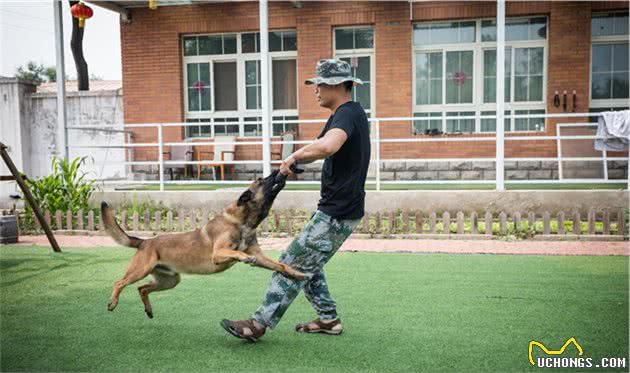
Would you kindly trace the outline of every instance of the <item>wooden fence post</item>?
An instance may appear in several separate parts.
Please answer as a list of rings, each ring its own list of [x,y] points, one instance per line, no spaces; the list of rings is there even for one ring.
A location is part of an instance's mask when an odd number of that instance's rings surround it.
[[[77,213],[77,229],[79,230],[83,230],[84,228],[84,220],[83,210],[81,209],[79,209]]]
[[[266,217],[262,222],[262,230],[264,233],[268,233],[269,231],[269,225],[268,223],[269,217]]]
[[[423,216],[421,211],[416,209],[414,219],[415,217],[415,232],[419,234],[422,234],[424,230],[423,229]]]
[[[59,230],[63,229],[62,224],[62,217],[60,209],[55,212],[55,230]]]
[[[273,213],[274,221],[274,233],[277,235],[280,231],[280,219],[279,212],[276,210],[275,209]]]
[[[503,211],[501,211],[499,215],[500,232],[503,236],[504,235],[507,233],[507,217],[505,212]]]
[[[623,236],[624,236],[625,232],[625,221],[624,210],[622,209],[621,208],[618,212],[618,213],[617,234]]]
[[[485,234],[488,235],[492,235],[493,231],[493,217],[491,212],[490,211],[486,211],[485,216]]]
[[[293,223],[291,214],[290,210],[287,209],[285,212],[285,215],[286,229],[289,236],[292,236],[292,227]]]
[[[409,228],[409,214],[408,210],[404,209],[402,213],[402,233],[405,234],[409,233],[410,229]]]
[[[560,235],[564,235],[565,233],[564,220],[565,222],[565,215],[563,211],[560,211],[558,214],[557,218],[558,228],[558,234]]]
[[[147,209],[144,213],[143,220],[144,231],[148,231],[147,232],[151,230],[150,221],[150,213]]]
[[[443,233],[448,234],[450,234],[450,213],[447,211],[445,211],[442,216],[443,232]]]
[[[388,215],[389,215],[389,222],[390,228],[389,226],[390,234],[394,235],[396,231],[397,221],[397,216],[395,212],[394,211],[390,211]]]
[[[126,231],[128,228],[128,213],[126,209],[123,209],[121,213],[121,228]]]
[[[138,211],[134,211],[133,216],[133,231],[139,231],[139,215]]]
[[[513,215],[513,219],[514,229],[516,232],[520,230],[521,224],[521,216],[520,212],[515,212]]]
[[[593,208],[591,208],[588,213],[588,219],[587,217],[588,225],[588,234],[591,235],[595,234],[596,213]]]
[[[168,210],[167,213],[167,225],[166,230],[170,232],[171,231],[173,230],[173,212],[170,210]]]
[[[192,230],[198,228],[197,223],[197,212],[195,208],[191,208],[189,212],[191,227]]]
[[[458,211],[456,215],[457,223],[457,234],[461,235],[464,234],[465,229],[464,224],[464,214],[462,211]]]
[[[205,227],[207,224],[209,220],[209,211],[207,208],[203,208],[205,209],[202,209],[202,220],[201,222],[203,227]]]
[[[161,230],[161,223],[162,211],[160,210],[156,210],[154,214],[155,215],[154,220],[154,228],[155,232],[160,232]]]
[[[580,235],[581,231],[581,220],[580,213],[577,211],[576,210],[573,214],[573,234],[578,235]]]
[[[73,229],[73,217],[72,212],[71,210],[67,210],[66,213],[66,229],[70,231],[74,230]]]
[[[42,226],[39,220],[35,214],[34,212],[32,216],[32,217],[35,223],[35,226],[38,230],[42,228]],[[42,221],[45,221],[44,217],[42,217]],[[50,230],[50,227],[49,228]]]
[[[184,231],[185,229],[185,214],[183,209],[179,209],[178,213],[178,217],[179,225],[178,227],[179,231]]]
[[[90,209],[88,213],[88,224],[87,228],[89,231],[93,231],[94,229],[94,214],[93,210]]]
[[[550,220],[550,213],[547,211],[546,210],[543,214],[543,234],[547,235],[551,233]]]
[[[535,228],[536,221],[536,217],[534,212],[529,212],[528,215],[528,227],[532,227]]]

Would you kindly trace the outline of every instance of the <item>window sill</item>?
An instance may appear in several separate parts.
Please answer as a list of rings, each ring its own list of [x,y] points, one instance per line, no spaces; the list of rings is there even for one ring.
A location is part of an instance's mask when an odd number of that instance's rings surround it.
[[[218,136],[212,137],[188,137],[184,138],[183,142],[193,142],[196,140],[213,140],[218,137],[224,137],[231,136],[236,137],[237,140],[242,139],[262,139],[262,136],[248,136],[226,135],[224,136],[222,135]],[[270,137],[273,138],[271,139],[275,138],[279,139],[282,136],[276,135]]]
[[[472,136],[491,134],[496,134],[496,130],[491,132],[485,132],[463,133],[445,133],[437,135],[433,135],[417,133],[412,133],[412,136],[417,137],[457,137],[464,136],[469,135],[467,136],[474,135]],[[546,135],[546,131],[506,131],[503,133],[507,135],[511,134],[518,135],[529,134],[533,135],[535,134]]]

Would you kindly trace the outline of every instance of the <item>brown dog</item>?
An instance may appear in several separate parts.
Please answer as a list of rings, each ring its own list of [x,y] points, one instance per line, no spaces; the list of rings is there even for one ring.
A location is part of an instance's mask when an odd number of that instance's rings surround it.
[[[146,277],[150,273],[154,279],[151,283],[137,287],[148,317],[153,318],[152,307],[148,297],[149,293],[174,288],[180,281],[180,273],[209,274],[221,272],[229,268],[238,261],[280,272],[297,279],[305,279],[304,274],[286,265],[273,260],[264,255],[257,241],[256,228],[268,214],[275,198],[285,185],[286,177],[276,171],[266,178],[253,181],[242,195],[202,228],[188,233],[162,235],[149,239],[142,239],[127,235],[116,222],[113,213],[104,201],[101,206],[101,219],[108,234],[121,245],[137,248],[137,252],[132,259],[124,278],[116,281],[107,310],[113,311],[117,305],[119,296],[124,287]]]

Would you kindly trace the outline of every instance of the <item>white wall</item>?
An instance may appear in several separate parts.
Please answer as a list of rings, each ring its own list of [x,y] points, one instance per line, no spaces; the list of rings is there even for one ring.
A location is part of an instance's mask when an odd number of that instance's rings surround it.
[[[73,148],[73,146],[104,145],[122,145],[124,141],[123,133],[115,133],[92,130],[76,130],[68,129],[69,159],[86,156],[93,158],[94,162],[90,159],[83,169],[94,179],[121,179],[126,177],[125,165],[112,163],[121,162],[125,160],[123,149]],[[107,124],[118,124],[117,129],[122,129],[123,118],[122,95],[112,91],[102,91],[100,92],[74,92],[68,93],[67,102],[67,123],[69,127],[79,126],[100,127]],[[49,94],[36,93],[31,96],[32,112],[32,127],[31,146],[46,148],[41,151],[34,150],[30,164],[31,174],[35,176],[45,175],[49,172],[54,149],[58,148],[57,137],[56,97]],[[59,155],[63,153],[59,148]]]
[[[25,162],[30,162],[30,151],[27,144],[30,132],[26,123],[28,116],[23,114],[28,113],[28,106],[29,100],[25,98],[31,93],[35,91],[35,86],[28,83],[21,83],[15,78],[8,78],[0,77],[0,141],[8,147],[7,150],[18,170],[23,170]],[[9,207],[13,204],[9,196],[18,192],[17,184],[14,182],[0,181],[0,206]],[[0,160],[0,175],[6,176],[11,174],[4,161]]]
[[[30,177],[46,176],[51,170],[51,162],[54,156],[63,156],[64,150],[59,148],[57,125],[57,105],[55,93],[34,93],[35,87],[12,78],[0,78],[0,140],[10,147],[10,155],[18,168]],[[126,179],[126,167],[118,162],[125,161],[125,152],[124,148],[108,149],[77,149],[72,146],[103,145],[124,145],[124,134],[90,130],[68,130],[69,158],[90,156],[84,168],[91,179]],[[118,129],[122,129],[124,119],[122,101],[122,91],[110,91],[82,92],[68,92],[66,101],[67,109],[67,123],[68,127],[79,126],[100,127],[104,125],[116,124]],[[0,182],[0,208],[9,207],[12,203],[8,196],[19,192],[15,182]],[[1,175],[11,174],[1,161],[0,170]]]

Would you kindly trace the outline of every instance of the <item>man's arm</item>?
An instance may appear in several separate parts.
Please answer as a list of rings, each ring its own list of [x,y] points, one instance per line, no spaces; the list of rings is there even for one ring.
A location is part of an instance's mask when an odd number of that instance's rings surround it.
[[[348,137],[347,133],[343,130],[338,128],[333,128],[326,132],[324,136],[313,143],[306,146],[298,150],[285,159],[280,167],[280,172],[284,174],[291,174],[290,166],[296,162],[301,163],[310,163],[316,160],[323,159],[336,153],[346,141]]]

